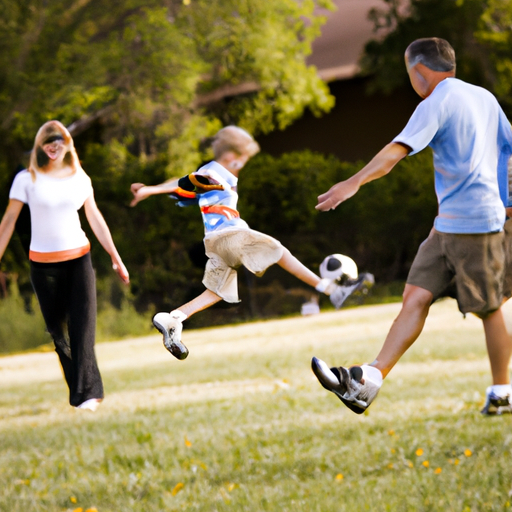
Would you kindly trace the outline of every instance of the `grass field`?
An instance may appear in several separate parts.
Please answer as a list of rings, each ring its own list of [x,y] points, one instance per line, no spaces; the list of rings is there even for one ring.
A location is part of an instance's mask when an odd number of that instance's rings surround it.
[[[97,351],[107,396],[97,413],[75,410],[67,405],[66,390],[55,353],[33,353],[0,358],[0,511],[64,511],[88,512],[224,511],[469,511],[474,512],[512,510],[512,417],[486,418],[479,414],[490,378],[481,323],[474,317],[462,318],[452,300],[433,305],[424,333],[389,376],[376,402],[365,415],[356,416],[319,385],[308,366],[313,355],[335,365],[372,361],[401,305],[395,304],[361,307],[309,316],[185,332],[184,338],[191,352],[187,361],[177,361],[163,349],[159,335],[127,341],[98,344]]]

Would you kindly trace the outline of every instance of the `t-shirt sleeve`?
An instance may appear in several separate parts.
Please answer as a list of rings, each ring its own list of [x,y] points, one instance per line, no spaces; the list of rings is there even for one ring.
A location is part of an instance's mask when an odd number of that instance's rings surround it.
[[[400,134],[393,139],[393,142],[405,145],[413,149],[408,155],[412,155],[426,148],[430,143],[436,134],[440,126],[439,115],[439,106],[431,102],[424,100],[419,104],[409,120],[407,124]]]
[[[498,135],[498,181],[501,199],[506,207],[512,206],[512,129],[509,121],[500,107],[500,113]]]
[[[26,191],[27,178],[28,171],[25,170],[18,173],[15,177],[11,186],[9,194],[9,199],[13,199],[18,200],[24,203],[28,203],[27,190]],[[28,176],[30,179],[30,174]]]

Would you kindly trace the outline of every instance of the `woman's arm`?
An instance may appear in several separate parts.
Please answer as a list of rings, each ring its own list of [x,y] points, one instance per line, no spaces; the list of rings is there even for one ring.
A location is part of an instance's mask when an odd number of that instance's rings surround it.
[[[2,258],[5,251],[12,236],[16,222],[23,207],[24,203],[15,199],[11,199],[8,204],[0,225],[0,259]]]
[[[98,208],[94,198],[94,194],[91,194],[84,204],[85,213],[92,230],[100,243],[109,255],[111,256],[113,267],[120,277],[125,283],[129,283],[129,274],[116,248],[107,224]]]
[[[130,206],[135,206],[141,201],[147,198],[152,195],[163,194],[169,194],[175,191],[178,186],[178,178],[174,178],[170,180],[158,185],[152,186],[147,186],[141,183],[135,183],[131,185],[131,191],[135,198],[131,201]]]

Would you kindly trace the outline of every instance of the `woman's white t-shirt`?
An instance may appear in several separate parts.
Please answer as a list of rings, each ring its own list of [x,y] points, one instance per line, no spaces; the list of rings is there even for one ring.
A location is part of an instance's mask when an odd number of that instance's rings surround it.
[[[44,253],[51,253],[63,251],[68,251],[88,246],[89,242],[81,226],[78,211],[93,192],[90,178],[81,169],[68,178],[55,178],[36,171],[36,178],[34,182],[29,170],[23,170],[16,175],[10,190],[9,198],[18,200],[28,205],[30,209],[31,223],[31,239],[30,248],[31,252]]]

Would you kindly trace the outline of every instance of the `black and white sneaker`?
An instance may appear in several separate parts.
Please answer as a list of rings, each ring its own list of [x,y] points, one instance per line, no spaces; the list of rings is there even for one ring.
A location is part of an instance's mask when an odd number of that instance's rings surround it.
[[[341,285],[336,285],[334,289],[330,294],[329,298],[336,309],[341,308],[346,299],[355,292],[360,292],[366,295],[375,282],[373,274],[369,273],[361,273],[356,280],[348,279]]]
[[[164,346],[169,352],[179,360],[183,360],[188,356],[189,352],[186,346],[181,341],[181,337],[183,325],[181,320],[169,313],[161,312],[156,314],[155,314],[152,320],[154,326],[162,333]]]
[[[483,409],[479,412],[484,415],[493,415],[512,414],[512,406],[511,397],[509,394],[505,396],[501,397],[497,395],[492,391],[491,387],[489,387],[486,392],[486,402]]]
[[[343,367],[333,368],[329,368],[325,362],[313,356],[312,363],[312,370],[322,386],[326,389],[332,392],[350,409],[357,414],[362,414],[370,405],[377,395],[382,384],[382,375],[378,369],[367,365],[357,366],[353,366],[347,369]]]

